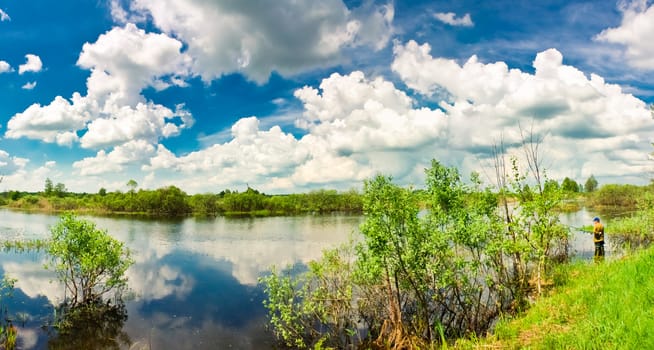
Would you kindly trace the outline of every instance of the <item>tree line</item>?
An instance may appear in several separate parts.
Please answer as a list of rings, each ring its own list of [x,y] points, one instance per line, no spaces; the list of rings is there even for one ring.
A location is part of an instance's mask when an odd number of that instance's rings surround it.
[[[246,190],[242,192],[227,189],[220,192],[189,195],[176,186],[168,186],[154,190],[138,189],[137,181],[129,180],[125,185],[130,189],[125,192],[119,191],[109,192],[102,187],[96,194],[69,192],[63,183],[53,183],[52,179],[46,178],[43,191],[35,193],[31,192],[11,191],[0,193],[0,206],[6,206],[11,208],[50,211],[78,211],[98,213],[120,213],[141,214],[157,216],[184,216],[189,215],[212,216],[222,215],[233,216],[248,216],[295,215],[309,213],[327,213],[334,212],[363,213],[363,201],[361,193],[355,190],[341,192],[334,190],[319,189],[306,193],[279,195],[268,195],[248,186]],[[568,194],[595,192],[598,188],[598,181],[591,175],[583,186],[575,181],[567,177],[560,183],[552,179],[548,179],[543,183],[546,188],[559,189]]]
[[[594,175],[590,175],[584,184],[578,183],[575,180],[565,176],[560,185],[556,180],[551,179],[547,180],[544,185],[547,186],[553,186],[559,188],[566,193],[579,193],[583,192],[590,193],[594,192],[599,188],[599,184]]]
[[[43,191],[38,193],[12,191],[0,193],[0,204],[11,208],[53,211],[79,211],[99,213],[129,213],[159,216],[175,216],[198,215],[205,216],[228,215],[254,215],[259,216],[282,215],[293,215],[309,213],[324,213],[337,212],[362,213],[362,195],[354,190],[341,192],[334,190],[316,190],[306,193],[282,195],[269,195],[249,187],[244,191],[224,190],[218,193],[210,193],[189,195],[176,186],[168,186],[154,190],[136,189],[137,185],[133,179],[126,183],[130,189],[126,192],[117,191],[108,193],[103,187],[95,194],[67,192],[65,184],[59,183],[54,186],[50,179],[46,179]]]

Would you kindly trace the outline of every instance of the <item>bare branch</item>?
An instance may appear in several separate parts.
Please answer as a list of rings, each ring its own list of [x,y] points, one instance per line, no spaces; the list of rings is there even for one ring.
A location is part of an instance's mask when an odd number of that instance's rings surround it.
[[[525,155],[530,172],[534,178],[541,194],[543,190],[542,171],[542,160],[540,157],[540,153],[539,149],[544,139],[544,136],[539,136],[534,133],[533,128],[533,122],[527,135],[525,135],[525,131],[519,123],[520,134],[521,134],[523,150]]]
[[[508,201],[506,192],[507,188],[507,172],[505,158],[505,151],[503,139],[503,135],[500,138],[499,144],[494,144],[492,149],[495,173],[495,179],[498,190],[500,204],[504,212],[506,222],[511,224],[511,214],[509,210]]]

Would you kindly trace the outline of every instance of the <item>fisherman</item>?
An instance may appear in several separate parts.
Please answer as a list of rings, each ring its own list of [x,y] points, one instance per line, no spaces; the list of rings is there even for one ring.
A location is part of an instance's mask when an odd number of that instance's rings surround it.
[[[593,220],[593,240],[595,245],[595,249],[594,256],[596,260],[602,260],[605,254],[604,247],[604,227],[600,221],[599,217],[595,217]]]

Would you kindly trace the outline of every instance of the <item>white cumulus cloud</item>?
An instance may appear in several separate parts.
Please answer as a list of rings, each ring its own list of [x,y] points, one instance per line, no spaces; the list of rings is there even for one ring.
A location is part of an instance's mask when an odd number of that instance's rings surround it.
[[[475,26],[469,13],[467,13],[461,17],[456,18],[456,13],[448,12],[446,13],[435,13],[434,18],[446,24],[453,26],[459,26],[470,27]]]
[[[308,156],[308,150],[300,145],[293,135],[283,132],[277,125],[267,130],[260,130],[259,120],[254,117],[248,117],[240,120],[232,126],[232,140],[223,144],[216,144],[207,148],[184,156],[178,157],[163,146],[159,144],[156,156],[151,159],[150,164],[143,170],[173,169],[184,173],[190,176],[189,182],[196,182],[195,186],[206,186],[212,184],[225,186],[232,183],[245,182],[261,182],[268,178],[283,177],[288,176],[296,166],[306,160]],[[198,182],[200,178],[204,179]]]
[[[93,175],[98,175],[106,173],[123,171],[127,165],[138,163],[148,160],[155,155],[155,147],[150,143],[143,140],[134,140],[115,147],[111,152],[107,153],[103,150],[99,150],[95,157],[88,157],[73,163],[73,168],[78,169],[80,174],[84,176]]]
[[[340,0],[328,0],[319,2],[306,0],[280,0],[272,4],[265,1],[244,2],[191,0],[132,0],[129,4],[129,9],[123,9],[116,1],[112,2],[112,13],[115,20],[120,22],[129,20],[151,18],[155,26],[164,32],[179,39],[188,45],[187,53],[193,57],[193,72],[199,74],[207,82],[228,73],[239,72],[258,82],[265,82],[274,70],[283,75],[292,75],[305,70],[333,64],[338,61],[342,50],[349,48],[364,46],[380,49],[386,46],[391,35],[394,10],[392,5],[376,6],[369,4],[351,10]]]
[[[602,179],[631,176],[630,182],[648,170],[649,136],[654,130],[646,104],[596,75],[588,76],[576,68],[565,64],[559,51],[551,49],[538,53],[533,62],[534,74],[511,68],[504,62],[482,63],[475,55],[462,64],[453,60],[430,56],[430,46],[411,41],[403,45],[396,45],[392,68],[410,88],[439,102],[437,108],[424,107],[388,80],[380,77],[370,78],[356,71],[346,75],[334,74],[324,79],[318,87],[307,86],[297,90],[294,95],[303,103],[303,113],[297,117],[296,125],[307,133],[299,139],[275,126],[263,130],[257,117],[242,118],[231,128],[231,140],[179,157],[160,144],[155,155],[143,169],[153,174],[170,170],[183,173],[179,184],[194,193],[211,188],[228,188],[247,183],[265,191],[294,191],[316,187],[347,188],[360,185],[361,181],[380,172],[391,175],[400,183],[420,183],[432,157],[460,168],[464,174],[474,171],[487,172],[492,149],[502,137],[511,154],[520,154],[521,130],[547,136],[545,145],[548,173],[553,178],[571,177],[581,181],[592,174]]]
[[[277,126],[262,130],[260,120],[254,117],[243,118],[231,127],[231,141],[216,144],[196,152],[179,157],[160,144],[155,156],[144,170],[151,171],[171,169],[184,173],[184,187],[194,191],[200,191],[208,186],[222,188],[244,183],[256,184],[263,190],[292,190],[317,186],[338,186],[347,188],[358,185],[362,180],[374,175],[378,171],[400,176],[406,176],[413,173],[416,158],[427,161],[433,150],[442,144],[447,126],[445,115],[441,110],[414,107],[414,101],[390,82],[381,78],[369,79],[360,71],[345,75],[335,74],[323,80],[319,88],[305,87],[296,91],[295,95],[302,101],[305,110],[297,122],[297,126],[306,130],[308,134],[298,139],[291,134],[284,132]]]
[[[12,71],[11,65],[7,62],[2,60],[0,60],[0,73],[3,73]]]
[[[1,8],[0,11],[0,21],[7,21],[11,20],[10,16],[4,11]]]
[[[87,125],[87,131],[80,140],[82,147],[89,148],[103,148],[120,145],[133,140],[142,140],[156,144],[160,138],[166,138],[177,135],[183,129],[190,126],[186,123],[192,123],[192,119],[189,113],[180,106],[174,111],[163,106],[150,103],[139,103],[133,108],[126,106],[119,107],[111,105],[112,110],[107,111],[111,118],[99,118],[92,121]],[[180,119],[180,125],[170,121],[176,117]]]
[[[2,183],[3,188],[22,191],[37,191],[43,188],[44,179],[49,177],[55,181],[60,181],[57,179],[63,179],[64,175],[57,169],[57,163],[54,161],[46,161],[42,165],[30,166],[30,160],[26,158],[22,158],[10,155],[4,151],[0,151],[0,167],[0,174],[3,178]]]
[[[46,142],[70,145],[75,137],[71,138],[71,134],[75,134],[77,130],[84,129],[87,120],[91,118],[83,105],[82,98],[79,94],[75,94],[72,99],[72,104],[67,100],[58,96],[48,106],[42,106],[38,104],[34,104],[28,107],[24,112],[18,113],[9,120],[5,136],[9,138],[17,138],[24,137],[42,140]]]
[[[147,33],[131,24],[122,27],[117,27],[100,36],[96,42],[85,44],[78,60],[78,65],[91,71],[87,84],[87,94],[83,96],[77,92],[68,100],[58,95],[49,105],[33,104],[24,111],[15,115],[9,120],[5,135],[9,138],[24,137],[66,145],[78,142],[85,148],[107,148],[116,147],[132,141],[144,141],[155,146],[160,139],[178,135],[181,130],[193,125],[193,117],[180,105],[174,110],[146,100],[140,91],[151,86],[165,87],[179,84],[179,78],[187,75],[190,58],[180,52],[182,43],[163,34]],[[108,169],[117,169],[121,167],[104,167]]]
[[[322,95],[318,89],[306,87],[295,92],[295,96],[304,103],[305,112],[298,125],[310,131],[311,135],[323,139],[331,148],[342,154],[398,149],[400,150],[416,148],[437,138],[444,130],[444,115],[441,111],[414,107],[413,100],[387,80],[380,78],[370,80],[366,79],[363,73],[358,71],[345,76],[334,74],[321,82]]]
[[[33,82],[29,82],[25,83],[22,87],[22,89],[29,90],[31,90],[35,88],[37,84],[37,82],[35,81]]]
[[[622,45],[626,48],[625,56],[627,61],[631,66],[639,69],[654,70],[654,40],[652,40],[654,33],[654,4],[647,7],[647,0],[636,0],[628,2],[621,2],[620,9],[623,15],[622,24],[618,27],[605,29],[594,38],[600,41]]]
[[[100,35],[95,43],[85,43],[77,63],[81,67],[91,70],[91,76],[87,79],[88,96],[101,104],[116,105],[134,105],[144,100],[140,93],[145,87],[156,86],[163,88],[175,84],[175,78],[186,77],[191,59],[188,55],[180,53],[183,43],[164,34],[148,33],[132,24],[128,24],[123,27],[117,27],[104,34]]]
[[[396,45],[392,68],[410,88],[429,96],[436,96],[439,89],[449,91],[450,99],[440,103],[448,116],[449,128],[448,143],[451,148],[463,151],[470,155],[477,153],[483,156],[503,134],[508,145],[520,143],[519,125],[540,135],[547,135],[552,141],[549,152],[556,170],[574,172],[573,176],[588,177],[590,168],[600,168],[593,174],[610,176],[618,174],[637,176],[646,172],[649,137],[654,129],[649,112],[644,102],[625,92],[617,85],[606,83],[603,78],[593,74],[588,76],[576,68],[565,64],[559,51],[551,49],[538,53],[533,63],[535,74],[508,68],[504,62],[482,64],[475,55],[461,65],[453,60],[431,57],[429,44],[419,45],[411,40],[405,45]],[[598,159],[603,159],[608,154],[614,155],[610,171],[591,165]],[[614,150],[628,148],[639,150],[629,154],[619,154]]]
[[[11,175],[24,168],[28,161],[25,159],[12,156],[7,152],[3,150],[0,150],[0,176]]]
[[[32,54],[29,54],[25,55],[26,59],[26,63],[19,66],[18,70],[19,74],[23,74],[27,72],[40,72],[42,69],[42,62],[39,56]]]

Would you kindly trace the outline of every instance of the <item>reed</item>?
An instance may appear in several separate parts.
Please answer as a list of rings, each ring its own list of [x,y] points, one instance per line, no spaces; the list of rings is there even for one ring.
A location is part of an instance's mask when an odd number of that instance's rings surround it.
[[[19,253],[31,251],[36,251],[38,252],[43,251],[47,248],[50,243],[50,240],[36,239],[31,240],[20,240],[4,241],[0,242],[0,247],[6,252],[17,252]]]

